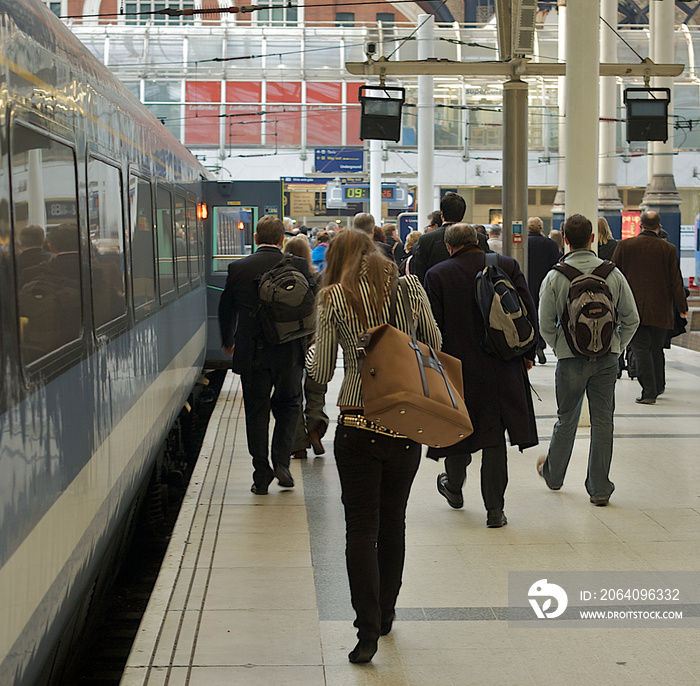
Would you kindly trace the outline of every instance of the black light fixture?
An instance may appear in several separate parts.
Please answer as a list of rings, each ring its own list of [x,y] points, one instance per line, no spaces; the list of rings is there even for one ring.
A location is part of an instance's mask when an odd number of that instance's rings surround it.
[[[396,142],[400,140],[401,135],[402,107],[405,100],[405,89],[400,87],[372,86],[362,85],[359,90],[359,98],[361,106],[360,139],[390,140]]]
[[[638,141],[661,141],[666,142],[668,138],[668,108],[670,101],[670,88],[638,88],[626,88],[624,92],[624,101],[627,108],[627,142]]]

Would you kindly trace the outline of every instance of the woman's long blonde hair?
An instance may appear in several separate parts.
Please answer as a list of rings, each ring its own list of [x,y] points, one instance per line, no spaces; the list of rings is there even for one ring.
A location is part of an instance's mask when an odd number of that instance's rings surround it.
[[[380,312],[389,293],[387,274],[396,277],[397,267],[393,261],[389,261],[379,250],[370,236],[362,231],[347,229],[337,234],[331,242],[326,254],[326,267],[321,294],[323,298],[328,289],[335,284],[341,285],[350,305],[360,318],[364,320],[364,308],[360,290],[361,274],[364,270],[362,264],[366,265],[366,277],[369,287],[370,300],[376,312]]]
[[[598,244],[604,245],[613,238],[609,225],[607,221],[604,217],[598,217]]]

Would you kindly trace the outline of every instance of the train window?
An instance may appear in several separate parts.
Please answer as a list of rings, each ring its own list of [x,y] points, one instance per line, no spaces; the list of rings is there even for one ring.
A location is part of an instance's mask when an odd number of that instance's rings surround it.
[[[97,159],[89,158],[87,168],[87,186],[91,263],[92,301],[94,325],[98,328],[126,314],[126,305],[124,271],[124,236],[121,175],[118,169]]]
[[[255,222],[255,209],[248,207],[213,207],[213,220],[214,230],[212,238],[213,246],[213,258],[212,271],[226,271],[233,256],[251,254],[253,250],[253,229]]]
[[[129,186],[130,226],[131,250],[131,272],[132,288],[136,318],[141,319],[147,315],[153,307],[156,289],[153,212],[150,182],[130,174]]]
[[[19,123],[14,123],[11,134],[11,176],[14,228],[18,243],[16,254],[16,272],[18,284],[18,310],[21,357],[26,365],[82,337],[81,269],[75,156],[71,148]]]
[[[185,200],[182,196],[175,194],[173,197],[174,202],[175,234],[175,256],[177,280],[178,289],[181,289],[187,285],[189,281],[188,270],[188,236]]]
[[[188,249],[190,273],[190,279],[192,284],[196,285],[200,283],[199,270],[199,256],[198,231],[196,213],[196,206],[194,202],[188,199],[186,205],[186,215],[188,230]]]
[[[171,192],[157,185],[156,200],[157,257],[158,272],[161,300],[169,293],[173,292],[175,288],[173,261],[174,256],[173,243],[173,226],[171,200]]]

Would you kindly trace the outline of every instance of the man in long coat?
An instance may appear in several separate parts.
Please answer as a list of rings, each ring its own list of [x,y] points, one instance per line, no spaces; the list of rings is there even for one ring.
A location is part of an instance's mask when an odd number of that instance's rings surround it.
[[[669,330],[674,329],[674,303],[681,317],[687,317],[688,307],[677,252],[674,246],[658,236],[661,229],[660,217],[658,213],[651,211],[642,213],[640,220],[642,230],[638,236],[618,242],[612,260],[626,277],[634,295],[641,322],[630,343],[636,359],[638,380],[642,388],[641,396],[635,400],[641,404],[655,404],[657,396],[665,391],[665,361],[663,349]]]
[[[539,308],[539,294],[541,285],[546,275],[559,260],[559,248],[555,241],[545,236],[543,223],[541,217],[529,217],[528,222],[528,275],[527,282],[536,308]],[[537,361],[541,364],[546,363],[546,357],[544,353],[545,341],[540,337],[537,346]]]
[[[453,508],[463,507],[462,488],[472,453],[482,450],[481,489],[487,513],[487,527],[496,528],[508,523],[504,514],[504,495],[508,481],[506,431],[512,444],[523,450],[538,443],[534,411],[527,374],[533,363],[534,348],[524,356],[506,361],[487,352],[482,344],[485,334],[484,322],[475,297],[475,278],[485,268],[485,255],[478,245],[476,229],[468,224],[454,224],[446,229],[444,239],[451,257],[428,270],[425,277],[425,285],[435,318],[443,336],[443,350],[462,361],[465,400],[474,428],[474,434],[452,447],[428,450],[428,456],[434,459],[445,457],[445,473],[438,476],[438,490]],[[498,255],[498,265],[508,275],[525,305],[533,327],[537,327],[536,310],[523,274],[514,259]]]

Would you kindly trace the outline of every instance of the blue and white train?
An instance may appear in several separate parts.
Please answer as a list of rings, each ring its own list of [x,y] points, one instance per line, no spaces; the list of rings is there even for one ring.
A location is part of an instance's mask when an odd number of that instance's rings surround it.
[[[134,509],[162,452],[161,446],[201,373],[206,347],[206,315],[202,227],[197,217],[205,170],[151,114],[113,77],[39,0],[0,0],[0,365],[0,685],[55,682],[58,669],[105,578],[109,577]],[[61,273],[53,286],[44,277],[49,264]],[[31,242],[47,234],[50,254]]]

